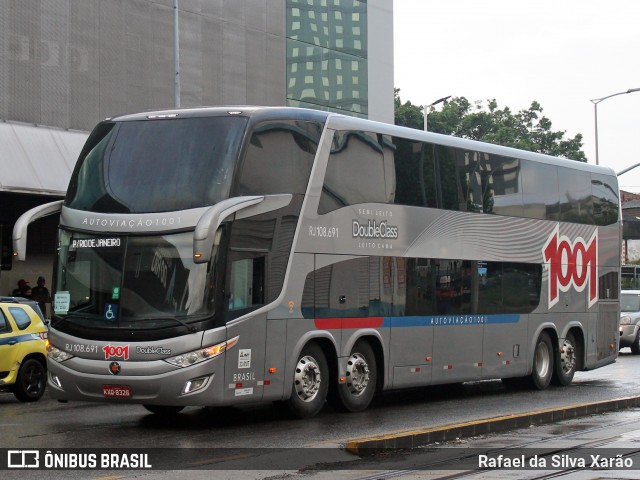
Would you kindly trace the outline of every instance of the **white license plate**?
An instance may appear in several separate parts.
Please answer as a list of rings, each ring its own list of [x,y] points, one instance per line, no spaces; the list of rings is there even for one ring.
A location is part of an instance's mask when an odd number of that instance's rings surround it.
[[[129,386],[115,385],[103,385],[103,394],[105,397],[116,398],[131,398],[131,389]]]

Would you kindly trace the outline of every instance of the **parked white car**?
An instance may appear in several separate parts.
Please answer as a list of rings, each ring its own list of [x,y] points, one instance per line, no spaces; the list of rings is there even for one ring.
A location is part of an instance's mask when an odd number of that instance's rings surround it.
[[[619,348],[630,347],[633,354],[640,354],[640,290],[622,290],[620,300],[621,315],[620,322],[620,333]]]

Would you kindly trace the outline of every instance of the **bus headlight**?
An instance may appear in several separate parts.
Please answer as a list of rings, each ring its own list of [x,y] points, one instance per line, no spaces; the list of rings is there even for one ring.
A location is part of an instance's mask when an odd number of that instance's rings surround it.
[[[185,353],[164,359],[166,362],[179,367],[186,367],[200,363],[220,355],[233,346],[238,342],[240,336],[237,336],[230,340],[211,346]]]
[[[621,316],[620,321],[620,325],[630,325],[631,323],[631,317],[627,316]]]
[[[74,356],[70,354],[53,346],[54,345],[48,344],[48,358],[54,361],[59,363],[68,360]]]

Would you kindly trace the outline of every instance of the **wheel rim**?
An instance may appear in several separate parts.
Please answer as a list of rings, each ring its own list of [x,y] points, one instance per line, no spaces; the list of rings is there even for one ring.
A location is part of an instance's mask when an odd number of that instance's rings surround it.
[[[37,395],[41,389],[44,379],[44,375],[40,368],[35,365],[30,365],[25,372],[24,380],[23,384],[27,393],[32,396]]]
[[[537,375],[541,378],[545,378],[549,372],[550,364],[550,353],[547,345],[541,342],[538,345],[535,358],[536,370]]]
[[[320,369],[316,360],[310,356],[305,356],[299,359],[295,372],[294,384],[297,395],[303,402],[312,402],[318,394],[322,380]]]
[[[576,361],[575,348],[571,342],[565,339],[562,347],[560,359],[561,361],[562,372],[565,374],[569,374],[575,369]]]
[[[355,396],[360,396],[366,390],[370,377],[370,371],[365,357],[359,353],[353,353],[348,362],[346,375],[347,377],[347,385],[351,394]]]

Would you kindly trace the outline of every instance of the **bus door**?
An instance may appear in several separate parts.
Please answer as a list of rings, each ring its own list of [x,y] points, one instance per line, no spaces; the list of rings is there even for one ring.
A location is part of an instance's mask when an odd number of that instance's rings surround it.
[[[437,384],[480,379],[482,371],[482,346],[485,315],[477,315],[475,305],[477,303],[478,279],[477,271],[472,271],[472,267],[477,269],[476,262],[440,259],[436,279],[437,314],[433,317],[434,337],[433,366],[432,380]]]
[[[428,385],[431,381],[432,373],[431,358],[433,354],[433,327],[431,323],[431,316],[435,307],[433,283],[433,259],[382,257],[380,272],[380,295],[382,306],[386,308],[385,316],[390,317],[389,363],[393,369],[392,384],[394,388],[399,388]]]
[[[225,367],[225,398],[233,403],[250,403],[263,399],[266,332],[266,313],[251,316],[251,312],[265,305],[266,287],[266,252],[244,252],[230,251],[227,260],[227,286],[225,292],[227,332],[227,339],[239,338],[237,344],[227,352]]]

